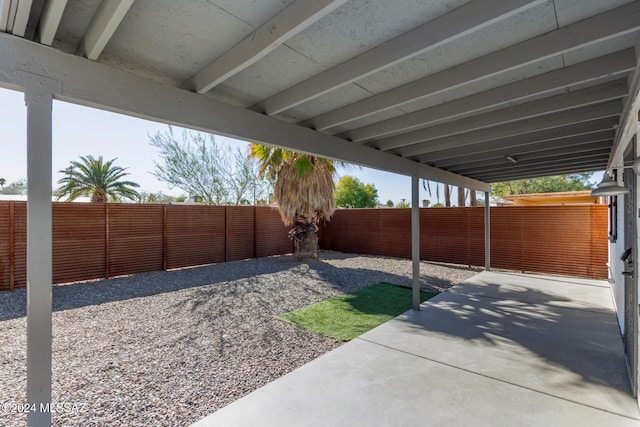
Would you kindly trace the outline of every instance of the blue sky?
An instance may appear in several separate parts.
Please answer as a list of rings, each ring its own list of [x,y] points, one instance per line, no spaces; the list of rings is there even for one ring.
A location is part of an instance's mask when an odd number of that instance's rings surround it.
[[[129,178],[140,184],[143,190],[151,192],[161,191],[166,194],[177,195],[184,194],[182,190],[176,188],[170,189],[167,184],[159,181],[150,173],[154,168],[153,160],[157,157],[157,150],[149,144],[148,135],[167,129],[167,125],[163,124],[63,102],[55,101],[53,108],[53,179],[54,185],[61,176],[58,171],[67,167],[71,160],[77,160],[80,155],[102,156],[106,159],[117,158],[116,165],[128,168]],[[2,156],[0,156],[0,175],[10,183],[26,177],[26,112],[23,93],[0,88],[0,127],[2,134],[0,141]],[[403,199],[410,200],[410,177],[380,171],[367,168],[351,167],[339,171],[339,175],[350,175],[375,186],[381,203],[391,200],[397,202]],[[227,143],[233,146],[247,146],[246,142],[217,135],[217,141]],[[429,198],[427,193],[422,187],[420,199]]]
[[[53,185],[62,177],[59,171],[67,167],[71,160],[77,160],[80,155],[102,156],[106,159],[118,158],[115,164],[127,168],[130,174],[128,178],[140,184],[142,190],[150,192],[161,191],[166,194],[175,195],[185,194],[182,190],[176,188],[172,189],[151,174],[154,168],[153,160],[157,157],[157,149],[150,145],[148,135],[167,130],[167,125],[114,113],[58,101],[54,101],[53,110]],[[23,93],[0,88],[0,121],[1,137],[0,176],[10,183],[26,177],[26,112]],[[380,204],[392,199],[396,203],[403,199],[410,201],[410,177],[355,166],[339,171],[339,175],[352,175],[364,182],[373,184],[378,191]],[[245,147],[246,142],[217,135],[216,140],[230,145]],[[420,185],[420,199],[431,199],[432,203],[436,202],[434,184],[431,185],[433,198]],[[454,188],[451,203],[456,204],[457,196]]]

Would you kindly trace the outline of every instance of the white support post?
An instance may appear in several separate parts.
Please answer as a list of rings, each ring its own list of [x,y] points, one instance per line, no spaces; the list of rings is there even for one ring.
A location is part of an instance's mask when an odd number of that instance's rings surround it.
[[[52,306],[52,113],[52,93],[46,89],[46,85],[41,86],[35,83],[25,85],[25,100],[27,107],[27,176],[28,190],[27,213],[27,402],[36,409],[28,413],[27,426],[49,426],[51,422],[51,412],[42,410],[43,406],[51,402]]]
[[[420,230],[419,207],[419,178],[415,175],[411,177],[412,191],[411,218],[411,231],[412,235],[411,239],[412,245],[412,273],[413,277],[412,288],[412,306],[413,310],[420,311]]]
[[[484,214],[485,247],[485,270],[490,272],[490,247],[491,249],[490,240],[490,205],[489,192],[485,192],[484,203],[484,209],[485,215]]]

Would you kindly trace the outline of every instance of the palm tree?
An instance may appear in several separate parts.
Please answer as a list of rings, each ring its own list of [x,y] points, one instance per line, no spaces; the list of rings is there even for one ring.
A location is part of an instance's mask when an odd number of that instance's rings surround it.
[[[80,157],[80,161],[72,161],[71,166],[58,172],[67,175],[58,181],[59,186],[54,193],[58,200],[66,196],[68,201],[72,201],[81,196],[91,196],[91,202],[98,203],[105,203],[110,199],[121,202],[121,198],[135,199],[139,194],[133,189],[140,186],[136,183],[131,181],[123,181],[122,178],[128,175],[123,167],[113,165],[114,159],[104,162],[102,156],[97,159],[90,155]]]
[[[335,161],[258,144],[252,144],[250,156],[256,158],[260,163],[260,177],[265,176],[269,179],[275,180],[274,191],[274,197],[284,224],[295,226],[289,232],[289,236],[294,242],[296,255],[299,259],[308,258],[317,258],[317,234],[319,220],[329,220],[335,210],[334,185]]]
[[[444,183],[443,185],[444,193],[445,206],[448,207],[450,207],[451,203],[451,192],[450,187],[448,184]]]
[[[4,186],[6,183],[6,179],[4,178],[0,178],[0,191],[4,192]]]

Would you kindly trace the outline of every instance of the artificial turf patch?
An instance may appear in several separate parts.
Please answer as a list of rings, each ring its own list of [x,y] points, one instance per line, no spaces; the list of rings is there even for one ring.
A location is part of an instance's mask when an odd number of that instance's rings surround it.
[[[412,307],[412,290],[410,289],[386,283],[379,283],[352,293],[326,299],[312,305],[287,313],[276,316],[280,320],[294,324],[302,328],[339,340],[348,341],[401,314]],[[436,295],[429,292],[420,292],[420,302],[426,301]]]

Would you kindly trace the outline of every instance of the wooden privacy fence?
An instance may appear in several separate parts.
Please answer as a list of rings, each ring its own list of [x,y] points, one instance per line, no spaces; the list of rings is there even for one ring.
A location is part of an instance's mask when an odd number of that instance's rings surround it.
[[[293,248],[277,211],[267,207],[227,206],[156,205],[53,203],[53,282],[58,283],[85,280],[289,253]],[[607,206],[584,206],[506,207],[491,208],[491,265],[495,268],[596,278],[607,278]],[[320,248],[337,251],[411,258],[410,209],[349,209],[338,211],[320,230]],[[420,210],[421,260],[482,266],[484,262],[484,210],[480,207],[462,208],[429,208]],[[0,202],[0,291],[26,286],[26,202]]]
[[[608,244],[607,206],[599,205],[579,206],[499,207],[491,207],[491,266],[497,268],[603,279],[607,278]],[[320,233],[320,247],[337,251],[411,258],[411,238],[410,209],[346,209],[337,211],[331,221],[325,224]],[[462,208],[434,208],[420,209],[420,220],[421,260],[479,266],[484,266],[484,207],[466,207]]]
[[[156,205],[53,203],[53,283],[61,283],[145,272],[281,254],[292,252],[293,246],[287,235],[288,228],[283,226],[278,211],[268,207],[230,206]],[[0,202],[0,290],[9,290],[26,286],[26,202]]]

